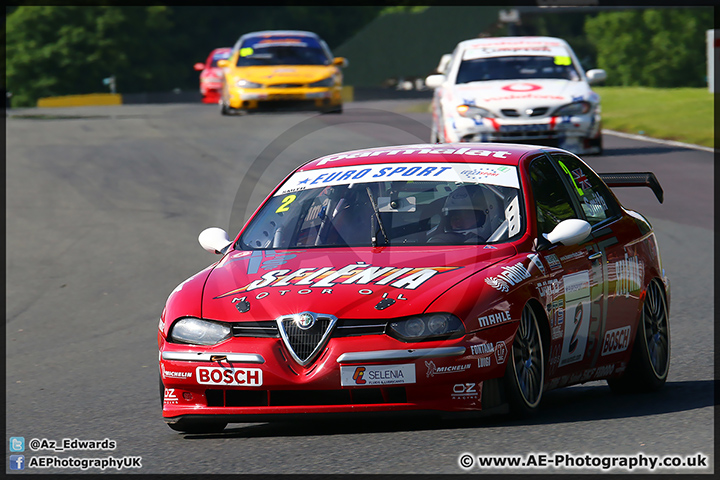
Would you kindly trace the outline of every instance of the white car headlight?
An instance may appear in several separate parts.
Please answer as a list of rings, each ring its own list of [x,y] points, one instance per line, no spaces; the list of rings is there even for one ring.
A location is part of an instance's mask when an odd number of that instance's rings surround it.
[[[592,106],[590,102],[584,101],[580,101],[582,102],[577,102],[566,105],[559,108],[554,112],[553,116],[567,116],[578,115],[587,113],[591,110]]]
[[[213,322],[192,317],[185,317],[176,321],[172,327],[168,339],[174,343],[179,343],[203,345],[214,345],[231,337],[231,327],[227,324],[217,322]]]
[[[237,79],[236,84],[238,87],[243,88],[262,88],[262,85],[260,84],[243,79]]]
[[[462,104],[462,105],[457,106],[457,112],[462,116],[468,118],[483,118],[481,117],[489,118],[493,118],[496,116],[489,111],[483,108],[471,105]]]

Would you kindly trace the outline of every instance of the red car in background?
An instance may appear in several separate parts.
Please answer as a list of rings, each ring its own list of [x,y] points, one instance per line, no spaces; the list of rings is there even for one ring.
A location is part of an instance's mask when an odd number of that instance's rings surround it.
[[[204,63],[199,62],[194,65],[195,71],[201,71],[200,78],[200,92],[203,98],[203,103],[218,103],[222,87],[222,81],[223,73],[222,68],[217,66],[217,62],[230,57],[232,50],[231,48],[217,48],[211,52]]]

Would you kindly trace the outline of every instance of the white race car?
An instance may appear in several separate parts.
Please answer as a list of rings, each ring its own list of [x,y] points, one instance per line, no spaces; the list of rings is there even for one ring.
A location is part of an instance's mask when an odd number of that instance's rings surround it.
[[[432,143],[483,142],[527,143],[559,147],[580,154],[601,154],[602,148],[600,98],[589,85],[601,82],[606,78],[605,70],[595,69],[584,72],[573,50],[563,39],[548,37],[496,37],[472,39],[460,42],[451,55],[445,54],[439,66],[440,73],[428,76],[426,82],[427,87],[435,88],[432,105],[433,122],[431,139]]]

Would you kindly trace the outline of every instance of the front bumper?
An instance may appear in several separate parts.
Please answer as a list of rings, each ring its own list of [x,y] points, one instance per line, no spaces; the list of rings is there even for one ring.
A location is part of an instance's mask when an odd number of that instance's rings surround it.
[[[492,328],[492,340],[488,340],[490,330],[483,331],[482,338],[476,333],[455,340],[420,344],[405,344],[384,335],[332,338],[317,360],[305,368],[293,361],[278,338],[235,338],[211,348],[165,343],[161,337],[160,360],[161,379],[164,390],[162,418],[171,423],[182,417],[199,415],[215,418],[229,418],[228,422],[245,422],[260,418],[286,417],[291,415],[423,411],[457,412],[482,410],[483,384],[488,380],[502,377],[506,367],[510,343],[516,325]],[[504,349],[489,347],[497,344],[500,337]]]
[[[342,105],[341,87],[321,87],[317,88],[268,88],[252,89],[232,88],[227,91],[225,101],[228,108],[250,110],[304,109],[323,110]]]
[[[491,142],[536,144],[562,148],[577,154],[592,154],[601,152],[600,141],[601,131],[600,116],[596,114],[561,117],[546,117],[539,119],[514,119],[496,118],[470,119],[462,117],[449,118],[445,120],[446,129],[445,133],[446,143],[461,142]]]

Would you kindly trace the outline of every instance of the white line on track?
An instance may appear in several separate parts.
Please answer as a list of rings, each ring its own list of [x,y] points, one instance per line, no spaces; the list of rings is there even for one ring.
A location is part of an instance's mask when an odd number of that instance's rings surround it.
[[[612,130],[602,129],[603,134],[607,134],[625,138],[656,143],[675,146],[692,149],[700,150],[712,153],[715,152],[714,148],[691,144],[668,140],[657,139],[641,135],[629,134]]]

